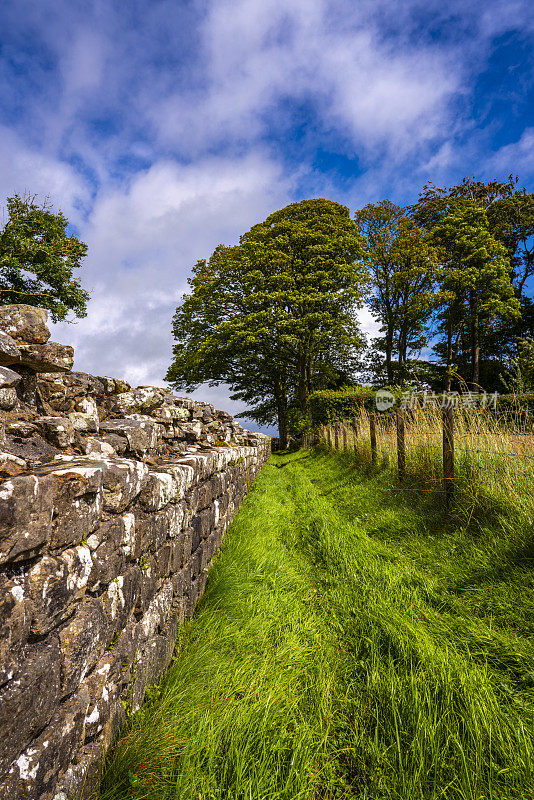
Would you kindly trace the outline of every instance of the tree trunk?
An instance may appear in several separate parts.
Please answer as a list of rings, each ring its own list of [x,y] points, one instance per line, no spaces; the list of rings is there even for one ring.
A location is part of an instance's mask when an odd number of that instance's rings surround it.
[[[309,408],[310,376],[311,368],[310,370],[309,358],[302,354],[299,358],[298,381],[298,397],[300,410],[305,419],[309,421]]]
[[[276,402],[278,423],[279,437],[279,446],[280,450],[285,450],[288,446],[288,410],[287,395],[281,381],[277,381],[274,388],[275,402]]]
[[[471,313],[471,350],[472,372],[472,387],[473,391],[479,391],[480,375],[480,325],[478,311],[476,307],[476,299],[472,293],[470,297]]]
[[[401,330],[399,337],[399,344],[398,348],[399,356],[399,376],[398,380],[401,385],[406,377],[407,346],[407,334],[406,330]]]
[[[453,346],[452,318],[450,312],[447,321],[447,372],[445,390],[448,394],[451,390],[451,372],[452,366]]]
[[[387,379],[388,385],[392,385],[394,380],[393,375],[392,359],[393,341],[393,330],[392,325],[388,323],[386,333],[385,349],[386,353],[386,363]]]

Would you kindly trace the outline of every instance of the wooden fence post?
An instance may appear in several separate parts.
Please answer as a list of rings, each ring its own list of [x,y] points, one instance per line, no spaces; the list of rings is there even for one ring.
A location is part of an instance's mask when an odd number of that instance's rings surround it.
[[[376,461],[377,452],[376,431],[376,423],[375,416],[374,412],[370,412],[370,429],[371,451],[371,456],[373,465]]]
[[[454,417],[452,405],[449,405],[442,408],[443,440],[443,473],[445,497],[447,507],[449,506],[453,495],[454,469]]]
[[[339,426],[337,422],[336,422],[334,426],[334,444],[335,450],[339,450]]]
[[[347,434],[347,427],[345,422],[343,422],[342,427],[343,447],[344,452],[348,449]]]
[[[403,481],[405,477],[406,467],[405,435],[405,423],[404,414],[401,409],[397,409],[396,416],[397,448],[398,475],[399,480]]]
[[[358,422],[356,416],[353,420],[352,429],[353,427],[354,439],[354,451],[356,455],[358,450],[357,444],[358,434]]]

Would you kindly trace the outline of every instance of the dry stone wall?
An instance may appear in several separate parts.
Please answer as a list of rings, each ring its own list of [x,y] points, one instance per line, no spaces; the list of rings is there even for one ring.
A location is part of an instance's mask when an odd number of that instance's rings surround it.
[[[73,348],[49,342],[46,311],[26,306],[0,306],[0,797],[4,800],[69,800],[90,795],[96,784],[103,756],[128,713],[139,708],[147,687],[163,673],[172,659],[178,626],[191,615],[205,587],[208,571],[231,519],[270,452],[270,437],[247,432],[226,413],[158,387],[131,387],[124,381],[72,372]]]

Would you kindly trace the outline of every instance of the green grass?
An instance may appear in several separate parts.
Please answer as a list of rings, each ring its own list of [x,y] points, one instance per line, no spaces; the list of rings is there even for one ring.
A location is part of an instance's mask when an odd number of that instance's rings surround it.
[[[196,616],[182,632],[180,651],[170,671],[121,736],[107,764],[99,800],[166,800],[182,798],[249,800],[352,798],[415,800],[500,800],[534,798],[534,750],[533,538],[531,522],[512,508],[484,515],[445,516],[437,494],[399,490],[388,471],[358,469],[349,455],[302,452],[271,458],[232,525]]]

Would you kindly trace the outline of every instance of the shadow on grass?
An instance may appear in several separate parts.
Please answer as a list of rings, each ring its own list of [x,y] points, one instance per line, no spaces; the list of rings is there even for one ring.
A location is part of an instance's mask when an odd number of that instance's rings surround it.
[[[291,459],[291,460],[281,464],[271,463],[270,466],[274,466],[278,469],[280,469],[294,463],[305,460],[311,457],[311,454],[308,454],[308,455],[297,458]]]
[[[324,497],[348,488],[371,483],[378,498],[376,504],[393,512],[412,511],[419,517],[425,519],[425,528],[432,529],[434,535],[447,535],[461,527],[466,535],[475,539],[487,534],[488,529],[495,531],[509,530],[526,523],[522,509],[503,498],[496,496],[480,483],[474,488],[462,475],[455,482],[453,501],[450,508],[446,507],[442,483],[429,483],[424,475],[408,474],[403,482],[398,481],[396,466],[386,458],[374,464],[352,452],[337,452],[323,448],[317,448],[310,454],[319,465],[326,459],[334,459],[344,472],[321,493]],[[522,554],[518,551],[517,558],[525,560],[532,559],[534,564],[534,541]],[[520,546],[525,547],[523,538]]]

